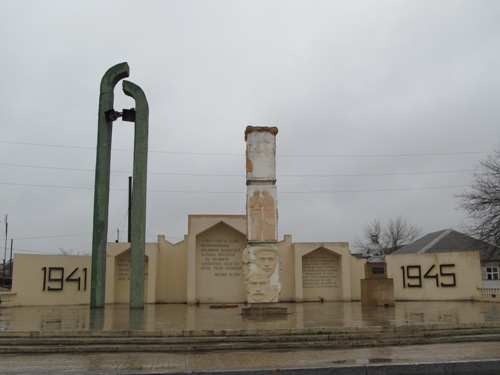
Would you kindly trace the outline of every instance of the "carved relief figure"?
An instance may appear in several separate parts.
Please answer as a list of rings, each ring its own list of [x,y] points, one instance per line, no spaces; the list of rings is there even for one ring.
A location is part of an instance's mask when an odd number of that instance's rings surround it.
[[[262,247],[254,249],[254,254],[255,258],[254,262],[258,269],[263,271],[269,278],[273,274],[276,269],[279,259],[279,255],[275,249],[270,247]]]
[[[279,280],[280,262],[280,256],[277,248],[269,246],[262,246],[260,247],[247,247],[242,254],[243,267],[245,276],[245,288],[247,291],[247,301],[251,303],[260,303],[277,302],[281,287]]]
[[[248,297],[247,298],[249,303],[262,303],[273,302],[277,301],[277,298],[279,290],[277,286],[270,286],[270,280],[266,273],[260,269],[256,269],[249,272],[245,282],[245,288],[247,292]]]
[[[264,240],[275,240],[276,235],[275,231],[276,221],[276,211],[274,198],[271,196],[267,190],[262,190],[263,214],[263,232]]]
[[[250,220],[251,222],[249,230],[249,240],[256,241],[271,241],[276,240],[276,209],[275,200],[271,194],[266,190],[255,190],[250,198],[248,203]]]
[[[251,225],[251,233],[249,233],[249,240],[262,240],[263,224],[262,217],[263,219],[263,203],[262,198],[260,194],[260,190],[255,190],[252,197],[249,200],[249,205]]]

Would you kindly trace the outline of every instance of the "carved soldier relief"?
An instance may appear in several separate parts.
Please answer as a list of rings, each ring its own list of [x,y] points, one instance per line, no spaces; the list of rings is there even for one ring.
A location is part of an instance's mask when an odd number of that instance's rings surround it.
[[[281,289],[281,285],[279,280],[280,266],[280,256],[276,247],[272,246],[263,246],[255,247],[249,246],[244,251],[243,258],[245,277],[245,288],[247,292],[247,301],[251,303],[262,303],[277,302],[279,293]]]
[[[276,225],[277,219],[276,201],[275,197],[276,193],[276,189],[273,185],[262,189],[257,187],[248,189],[249,195],[247,207],[248,227],[248,241],[276,241],[277,237]]]

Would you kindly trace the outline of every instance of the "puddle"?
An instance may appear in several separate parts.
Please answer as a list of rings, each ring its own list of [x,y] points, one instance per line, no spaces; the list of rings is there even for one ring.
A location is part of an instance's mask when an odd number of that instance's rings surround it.
[[[346,365],[353,364],[371,364],[390,363],[394,361],[390,358],[358,358],[354,359],[350,359],[344,360],[332,361],[333,364],[342,364]]]

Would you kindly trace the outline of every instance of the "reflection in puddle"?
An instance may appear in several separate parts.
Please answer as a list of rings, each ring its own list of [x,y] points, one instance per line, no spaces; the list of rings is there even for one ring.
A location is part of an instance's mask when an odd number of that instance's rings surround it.
[[[29,331],[54,331],[58,330],[81,331],[95,330],[114,331],[142,330],[147,331],[237,330],[304,329],[329,332],[335,327],[394,327],[412,325],[467,324],[500,323],[500,306],[486,302],[447,301],[443,302],[397,302],[395,306],[387,308],[381,307],[365,308],[358,302],[340,302],[280,303],[279,306],[287,308],[288,314],[258,319],[249,319],[242,316],[243,304],[236,308],[213,309],[208,305],[164,304],[146,305],[140,310],[130,309],[128,304],[107,305],[102,309],[90,309],[87,305],[74,306],[0,307],[0,331]]]

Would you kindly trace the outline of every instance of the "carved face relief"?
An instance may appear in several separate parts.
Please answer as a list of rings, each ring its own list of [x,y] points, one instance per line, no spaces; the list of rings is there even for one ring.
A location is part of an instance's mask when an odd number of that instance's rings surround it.
[[[269,277],[275,270],[279,259],[278,254],[271,250],[260,250],[255,256],[255,263],[258,269],[263,271]]]
[[[256,273],[250,276],[247,281],[246,286],[247,291],[249,295],[250,302],[266,302],[269,297],[270,286],[270,282],[268,277],[260,273]]]

